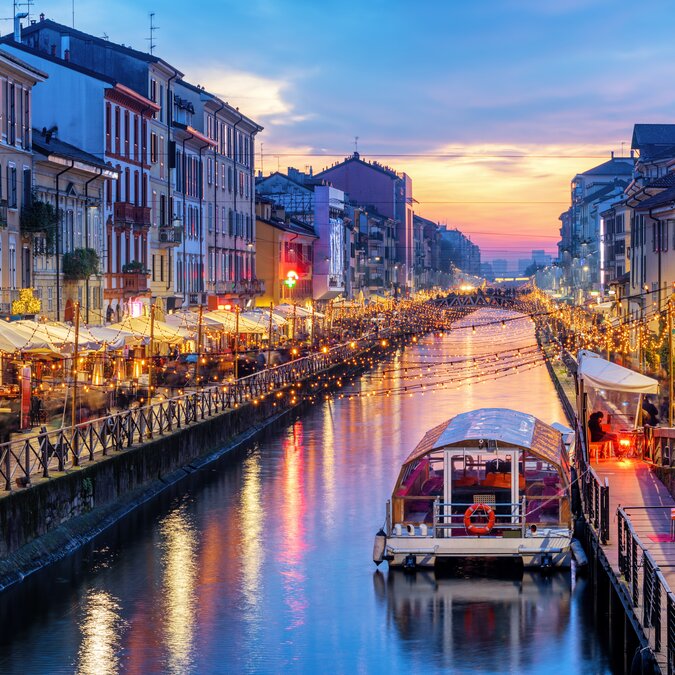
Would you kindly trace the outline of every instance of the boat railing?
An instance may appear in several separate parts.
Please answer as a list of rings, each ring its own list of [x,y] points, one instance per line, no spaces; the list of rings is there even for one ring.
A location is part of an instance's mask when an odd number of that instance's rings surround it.
[[[474,502],[442,502],[438,498],[434,503],[432,528],[432,536],[443,538],[448,531],[459,530],[466,532],[466,528],[464,520],[466,510],[473,506]],[[508,531],[519,531],[524,538],[527,525],[527,501],[524,496],[520,502],[508,503],[485,504],[495,512],[495,523],[489,532]]]
[[[648,507],[618,507],[617,515],[618,564],[629,600],[642,620],[642,625],[648,638],[652,649],[657,653],[665,653],[669,673],[675,672],[675,596],[665,579],[659,566],[650,552],[644,545],[637,534],[628,511],[644,514],[651,518],[667,509],[671,506],[652,506]],[[668,520],[670,513],[666,511],[661,519]]]

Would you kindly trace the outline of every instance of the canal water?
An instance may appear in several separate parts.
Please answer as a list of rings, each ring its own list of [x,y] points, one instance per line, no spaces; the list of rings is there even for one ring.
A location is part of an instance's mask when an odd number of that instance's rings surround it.
[[[549,423],[565,419],[544,365],[533,352],[535,341],[531,320],[498,310],[480,310],[444,335],[427,336],[353,384],[344,382],[343,397],[324,403],[239,458],[227,459],[177,491],[142,509],[67,560],[32,577],[0,599],[0,672],[5,673],[357,673],[511,672],[610,673],[609,659],[595,630],[587,584],[570,573],[507,575],[496,578],[436,578],[433,573],[406,574],[375,568],[371,560],[373,536],[383,522],[385,505],[402,461],[426,430],[461,411],[487,406],[505,406],[533,413]]]

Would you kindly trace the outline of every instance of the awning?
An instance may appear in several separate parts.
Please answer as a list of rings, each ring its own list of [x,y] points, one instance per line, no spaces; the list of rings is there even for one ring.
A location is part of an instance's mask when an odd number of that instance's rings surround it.
[[[117,330],[132,334],[133,337],[128,339],[145,344],[149,343],[151,331],[151,321],[149,316],[141,316],[139,317],[127,317],[121,322],[109,326],[110,329]],[[194,339],[194,335],[189,331],[184,328],[176,326],[171,326],[161,321],[155,320],[152,327],[153,341],[174,344],[181,344],[187,339]]]
[[[529,414],[503,408],[485,408],[461,414],[428,432],[406,460],[407,464],[431,452],[451,446],[487,448],[487,444],[482,447],[481,442],[494,441],[505,446],[513,446],[529,450],[536,456],[559,466],[566,462],[561,434],[558,430]]]
[[[658,381],[619,365],[606,360],[590,352],[582,351],[579,355],[579,362],[578,373],[585,385],[598,389],[606,389],[628,393],[647,394],[654,394],[658,392]]]

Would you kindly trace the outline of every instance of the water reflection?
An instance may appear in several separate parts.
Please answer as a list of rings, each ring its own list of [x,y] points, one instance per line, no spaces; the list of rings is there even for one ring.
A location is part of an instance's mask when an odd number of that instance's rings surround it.
[[[437,578],[432,572],[409,575],[396,571],[385,573],[378,572],[372,578],[377,599],[386,605],[387,618],[409,651],[411,660],[427,663],[429,668],[451,669],[455,672],[545,672],[545,666],[555,667],[556,652],[565,641],[564,637],[570,626],[571,589],[569,574],[550,575],[528,574],[516,579],[493,579]]]
[[[111,549],[103,565],[96,561],[51,568],[42,576],[46,590],[28,579],[22,603],[15,595],[11,606],[0,609],[0,673],[35,673],[78,672],[182,673],[463,672],[603,672],[605,661],[577,587],[572,592],[568,577],[514,580],[440,579],[418,573],[415,579],[386,573],[373,576],[372,543],[402,461],[427,429],[474,406],[505,406],[531,412],[547,422],[563,419],[563,413],[544,365],[499,379],[415,394],[345,398],[318,405],[288,428],[271,434],[245,457],[232,458],[186,479],[187,484],[175,488],[191,494],[177,504],[168,498],[107,532],[97,546]],[[472,315],[478,329],[457,327],[444,335],[428,336],[417,345],[396,354],[345,390],[369,392],[400,389],[419,380],[419,364],[429,380],[443,378],[441,363],[461,354],[478,354],[535,342],[531,324],[526,321],[509,324],[509,330],[479,324],[495,318],[488,310]],[[31,608],[22,624],[17,623],[16,604]],[[54,584],[63,575],[69,582]]]
[[[83,611],[84,615],[80,624],[81,638],[76,667],[77,675],[112,675],[120,672],[120,655],[122,636],[125,624],[120,615],[121,606],[119,600],[107,592],[100,590],[91,590],[85,595]]]
[[[185,503],[162,520],[160,527],[163,571],[163,612],[161,625],[164,635],[166,651],[165,672],[179,674],[187,672],[193,661],[195,625],[195,583],[197,574],[196,553],[197,537]]]
[[[257,453],[248,456],[244,463],[244,473],[241,494],[241,507],[239,511],[241,524],[240,532],[242,560],[242,590],[244,615],[249,623],[258,624],[261,617],[261,573],[264,556],[263,539],[263,530],[264,510],[262,506],[261,494],[262,490],[261,479],[260,457]]]

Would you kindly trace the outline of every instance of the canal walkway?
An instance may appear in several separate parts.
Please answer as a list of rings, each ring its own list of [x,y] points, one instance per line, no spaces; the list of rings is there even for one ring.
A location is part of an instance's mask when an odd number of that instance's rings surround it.
[[[627,611],[631,611],[662,673],[675,674],[675,596],[672,591],[675,587],[675,542],[670,531],[675,522],[671,517],[671,509],[675,509],[675,499],[655,473],[654,452],[648,448],[649,439],[633,457],[600,459],[594,457],[580,472],[582,501],[587,521],[594,533],[595,543],[602,552]],[[566,409],[575,409],[575,389],[574,378],[560,362],[551,362],[551,367],[558,381],[556,387]],[[584,453],[584,448],[578,443],[576,453]]]

